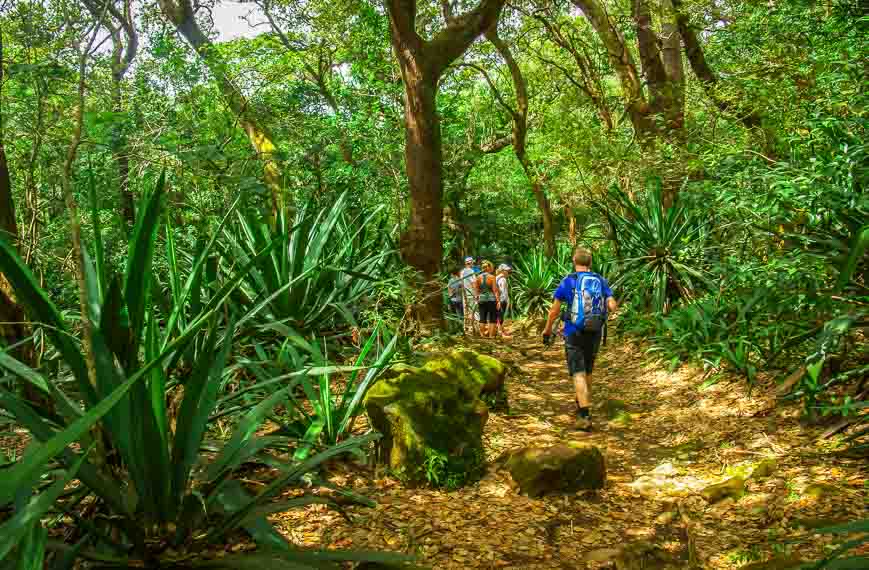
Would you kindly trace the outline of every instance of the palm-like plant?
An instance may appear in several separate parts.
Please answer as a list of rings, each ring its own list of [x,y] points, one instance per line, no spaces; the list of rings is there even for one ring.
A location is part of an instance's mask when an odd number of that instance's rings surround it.
[[[570,271],[569,252],[561,249],[558,256],[554,259],[548,258],[542,250],[533,251],[529,254],[521,256],[516,268],[516,280],[513,288],[516,305],[519,310],[532,317],[540,317],[546,313],[552,301],[552,296],[561,279]]]
[[[245,278],[242,291],[249,304],[256,306],[257,322],[270,329],[283,325],[302,332],[323,332],[342,323],[355,322],[354,314],[366,297],[374,295],[378,284],[394,267],[395,249],[382,222],[381,210],[377,209],[367,215],[351,215],[345,192],[331,207],[321,209],[305,206],[299,207],[293,221],[282,211],[273,226],[248,213],[238,212],[237,223],[223,231],[225,259],[245,264],[265,248],[273,247],[269,255],[257,260]]]
[[[70,326],[11,247],[0,239],[0,267],[34,321],[38,321],[70,370],[83,407],[42,374],[1,351],[0,366],[19,381],[28,382],[47,397],[53,405],[44,407],[20,399],[11,387],[0,385],[0,408],[41,443],[7,470],[0,484],[0,506],[15,504],[15,513],[0,529],[0,561],[14,551],[31,568],[39,567],[46,544],[69,555],[61,558],[69,569],[78,557],[91,560],[96,567],[179,567],[203,565],[200,552],[242,527],[269,553],[256,555],[275,568],[323,568],[338,560],[368,558],[365,554],[304,552],[292,548],[264,517],[270,513],[315,502],[330,502],[321,497],[303,496],[279,504],[272,501],[285,487],[300,484],[323,460],[355,450],[375,438],[374,434],[349,440],[301,460],[281,464],[278,475],[254,496],[233,475],[243,464],[256,463],[268,449],[286,452],[296,444],[290,436],[257,437],[257,428],[274,406],[285,401],[307,372],[297,372],[294,380],[252,407],[242,416],[231,438],[213,454],[201,453],[236,329],[233,316],[225,316],[224,305],[251,267],[271,252],[268,246],[206,297],[195,303],[192,299],[213,240],[199,253],[187,278],[174,274],[173,304],[166,319],[160,319],[154,303],[151,270],[164,202],[163,179],[141,209],[130,244],[130,258],[123,278],[105,279],[98,234],[96,264],[85,258],[85,280],[90,304],[82,318],[90,331],[79,344]],[[39,519],[52,508],[68,514],[84,535],[73,548],[47,541]],[[176,413],[167,410],[166,395],[175,386],[184,390]],[[246,563],[230,557],[206,565],[233,568]],[[60,473],[33,497],[29,491],[50,473]]]
[[[677,204],[665,208],[663,200],[660,180],[652,178],[643,201],[633,199],[616,186],[611,187],[609,201],[597,204],[606,212],[612,230],[619,264],[619,276],[614,282],[615,287],[630,280],[633,290],[650,292],[648,299],[655,310],[666,313],[677,298],[691,299],[702,286],[710,284],[702,269],[708,248],[705,242],[705,227],[700,212],[688,210]]]

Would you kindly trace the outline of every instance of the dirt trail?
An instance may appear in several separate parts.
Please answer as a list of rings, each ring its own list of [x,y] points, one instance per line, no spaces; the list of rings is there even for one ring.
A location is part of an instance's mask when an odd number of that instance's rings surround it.
[[[573,392],[565,371],[561,346],[543,351],[536,338],[503,342],[471,341],[469,347],[495,355],[514,367],[508,381],[511,413],[491,413],[486,429],[487,456],[492,463],[502,452],[525,445],[543,445],[572,439],[592,442],[604,450],[609,478],[603,491],[532,499],[519,495],[507,473],[493,468],[480,482],[456,491],[405,488],[392,478],[354,466],[339,468],[332,479],[379,502],[376,508],[351,507],[352,523],[320,506],[275,516],[290,539],[303,546],[399,550],[416,555],[424,565],[434,568],[605,568],[615,557],[629,558],[631,552],[645,552],[646,564],[656,558],[659,567],[672,567],[735,568],[768,558],[818,558],[830,540],[805,528],[867,515],[866,463],[828,456],[816,441],[820,429],[801,427],[796,407],[777,407],[768,390],[757,389],[750,397],[743,381],[723,382],[702,391],[700,374],[687,368],[672,373],[645,359],[640,348],[612,339],[600,356],[593,382],[595,432],[589,435],[573,431]],[[776,460],[770,477],[748,480],[744,496],[709,505],[697,492],[732,476],[746,476],[765,459]],[[627,405],[627,413],[617,413],[618,400]],[[794,538],[811,538],[805,543],[791,543]]]

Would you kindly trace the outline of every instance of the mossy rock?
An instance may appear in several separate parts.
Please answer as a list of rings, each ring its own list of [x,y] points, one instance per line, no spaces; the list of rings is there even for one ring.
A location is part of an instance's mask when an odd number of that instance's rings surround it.
[[[593,445],[577,442],[570,442],[547,447],[526,447],[510,453],[506,460],[506,466],[521,492],[532,497],[538,497],[550,493],[570,493],[582,490],[603,488],[606,478],[606,471],[604,457],[600,450]]]
[[[495,393],[503,389],[508,368],[496,358],[468,350],[457,350],[451,352],[447,355],[429,359],[422,368],[435,373],[447,379],[454,377],[462,382],[471,381],[478,386],[479,393]]]
[[[745,490],[745,480],[741,477],[733,477],[721,483],[708,486],[701,491],[699,494],[711,504],[719,502],[725,499],[730,498],[737,500],[742,497]]]
[[[389,466],[396,475],[412,484],[428,482],[439,486],[458,487],[482,474],[484,463],[482,432],[488,416],[488,409],[480,396],[490,377],[498,369],[482,357],[470,351],[456,351],[442,357],[433,359],[418,369],[411,369],[394,377],[382,379],[369,390],[364,405],[372,427],[384,435],[377,445],[377,461]]]
[[[768,458],[763,460],[755,466],[751,473],[750,478],[755,480],[759,480],[767,478],[774,474],[777,468],[777,463],[775,459],[771,458]]]
[[[380,379],[385,379],[398,377],[402,374],[410,372],[417,372],[419,368],[408,363],[401,362],[391,366],[381,374]]]

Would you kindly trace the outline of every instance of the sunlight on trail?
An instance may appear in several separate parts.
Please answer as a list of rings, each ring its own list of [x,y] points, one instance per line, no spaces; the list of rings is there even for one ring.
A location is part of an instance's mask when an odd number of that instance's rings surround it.
[[[560,348],[541,349],[535,340],[516,338],[507,346],[483,344],[516,370],[508,379],[510,414],[491,412],[484,437],[490,469],[479,483],[451,492],[422,488],[409,490],[382,473],[369,470],[335,475],[355,478],[354,490],[379,502],[377,508],[348,507],[356,522],[351,525],[333,513],[316,509],[276,516],[301,544],[310,546],[396,549],[416,555],[431,568],[603,568],[616,557],[640,556],[644,560],[657,560],[650,568],[685,568],[692,548],[704,568],[737,568],[750,560],[787,552],[809,559],[821,554],[825,541],[815,538],[801,545],[790,540],[808,535],[805,520],[841,519],[859,511],[866,500],[865,477],[858,464],[843,462],[830,469],[830,460],[815,455],[814,434],[802,428],[788,408],[777,408],[770,391],[758,388],[748,397],[744,383],[723,382],[699,392],[700,376],[688,367],[671,373],[643,358],[641,349],[612,342],[603,352],[593,380],[595,431],[588,435],[573,431],[574,403]],[[602,491],[531,499],[520,495],[510,476],[495,464],[503,452],[524,446],[559,443],[573,438],[599,445],[607,460],[608,484]],[[624,404],[627,408],[609,422],[606,408]],[[717,484],[733,494],[722,498],[707,489]],[[849,490],[825,484],[832,480],[849,481]],[[757,469],[765,461],[766,474]]]

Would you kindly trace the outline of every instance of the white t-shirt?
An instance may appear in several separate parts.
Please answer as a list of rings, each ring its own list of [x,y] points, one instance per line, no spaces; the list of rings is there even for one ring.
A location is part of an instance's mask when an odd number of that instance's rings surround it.
[[[499,275],[496,279],[496,284],[498,288],[501,302],[505,303],[509,302],[508,286],[507,279],[504,275]]]
[[[460,276],[462,280],[462,284],[465,290],[465,294],[467,299],[473,299],[475,295],[475,291],[474,286],[475,281],[474,277],[475,273],[473,268],[466,267],[461,270]]]

